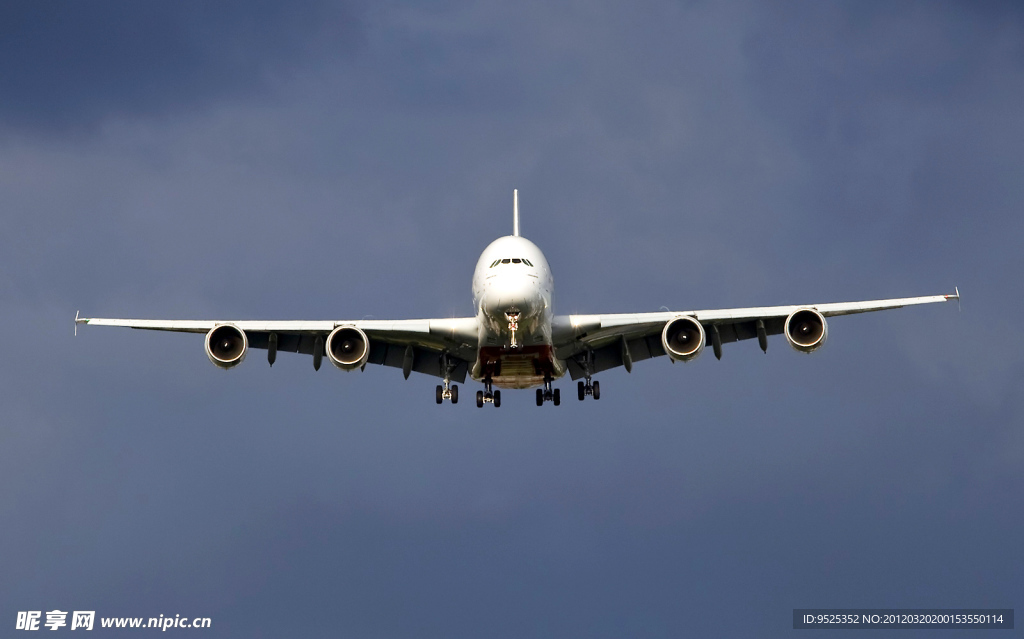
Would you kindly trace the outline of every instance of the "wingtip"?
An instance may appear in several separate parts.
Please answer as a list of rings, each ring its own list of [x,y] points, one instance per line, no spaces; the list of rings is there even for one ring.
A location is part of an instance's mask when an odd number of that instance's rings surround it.
[[[958,304],[958,311],[961,309],[960,304],[960,296],[959,291],[957,286],[954,286],[955,293],[950,295],[946,295],[945,297],[947,301],[952,299],[956,299]]]
[[[89,324],[89,318],[84,318],[80,317],[80,311],[76,311],[75,321],[75,336],[77,336],[77,326],[80,324]]]

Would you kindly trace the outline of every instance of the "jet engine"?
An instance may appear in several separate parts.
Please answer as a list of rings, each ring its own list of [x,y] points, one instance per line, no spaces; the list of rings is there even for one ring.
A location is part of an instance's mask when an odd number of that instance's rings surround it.
[[[367,362],[369,351],[369,341],[364,331],[352,326],[342,326],[334,329],[328,336],[325,349],[329,359],[337,368],[348,371],[360,368]]]
[[[827,323],[823,315],[812,309],[799,309],[787,317],[785,324],[784,332],[787,340],[792,347],[801,352],[809,353],[815,351],[825,343],[828,333]]]
[[[241,363],[245,357],[248,346],[247,338],[244,332],[233,324],[219,324],[209,331],[205,340],[205,350],[212,363],[220,368],[229,369]]]
[[[697,320],[689,316],[681,316],[667,322],[662,332],[662,346],[671,359],[678,361],[690,361],[699,356],[705,346],[706,336],[703,327]]]

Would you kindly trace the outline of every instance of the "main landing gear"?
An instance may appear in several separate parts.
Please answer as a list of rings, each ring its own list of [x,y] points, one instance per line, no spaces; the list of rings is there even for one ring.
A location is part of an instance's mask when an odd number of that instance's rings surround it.
[[[436,385],[436,404],[442,404],[445,399],[449,399],[453,405],[458,403],[458,386],[450,383],[450,376],[453,370],[453,366],[447,352],[443,352],[440,357],[439,365],[443,374],[443,385]]]
[[[588,349],[576,357],[576,362],[582,367],[584,374],[584,381],[578,381],[578,400],[583,401],[589,394],[596,400],[600,399],[600,387],[599,382],[595,381],[592,382],[591,373],[594,369],[594,352]]]
[[[545,401],[551,401],[556,406],[560,405],[560,389],[552,389],[552,378],[546,374],[543,389],[537,389],[536,394],[536,402],[538,407],[543,405]]]
[[[600,399],[600,386],[598,381],[591,382],[588,376],[587,382],[581,381],[578,382],[578,397],[580,401],[584,400],[587,395],[591,396],[596,400]]]
[[[492,382],[490,377],[487,377],[484,381],[485,387],[485,391],[478,391],[476,395],[476,401],[477,407],[483,407],[484,403],[492,403],[496,408],[501,406],[501,395],[500,390],[492,390]]]
[[[449,380],[444,380],[444,385],[436,385],[436,403],[441,404],[446,399],[450,399],[452,404],[457,404],[458,400],[458,386],[454,384],[449,384]]]

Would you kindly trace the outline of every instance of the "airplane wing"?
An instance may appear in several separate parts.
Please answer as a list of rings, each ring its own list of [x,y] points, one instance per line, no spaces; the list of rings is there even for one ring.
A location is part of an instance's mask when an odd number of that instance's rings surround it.
[[[413,371],[443,378],[447,367],[451,381],[464,382],[471,362],[475,360],[478,337],[476,318],[424,319],[419,320],[301,321],[260,321],[170,320],[83,318],[76,316],[76,325],[127,327],[137,329],[209,334],[217,326],[233,326],[243,332],[248,347],[267,350],[271,364],[279,351],[313,355],[315,369],[319,368],[329,337],[337,327],[353,327],[366,335],[368,352],[364,362],[401,368],[406,377]],[[229,364],[234,365],[241,361],[240,357]]]
[[[823,344],[828,328],[822,318],[900,308],[906,306],[944,302],[959,298],[958,288],[955,294],[854,302],[671,312],[558,316],[554,323],[556,356],[566,362],[572,380],[618,366],[631,370],[633,362],[665,355],[663,335],[669,323],[680,318],[689,318],[700,324],[704,337],[703,343],[694,350],[694,358],[705,345],[712,347],[716,356],[720,359],[722,344],[757,338],[763,351],[767,349],[767,336],[785,333],[790,317],[805,318],[815,323],[815,315],[821,319],[817,339],[806,343],[807,348],[795,347],[808,352]],[[815,314],[796,314],[807,309]]]

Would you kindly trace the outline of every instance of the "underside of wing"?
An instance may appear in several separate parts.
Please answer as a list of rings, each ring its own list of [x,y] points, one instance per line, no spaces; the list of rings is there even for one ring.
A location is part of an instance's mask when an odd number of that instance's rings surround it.
[[[211,361],[222,368],[230,368],[240,363],[249,348],[268,350],[268,361],[273,364],[279,351],[311,355],[317,370],[324,356],[336,366],[345,370],[363,369],[367,363],[401,368],[407,377],[411,371],[460,382],[464,381],[476,353],[477,325],[475,318],[406,320],[314,321],[265,321],[169,320],[86,318],[76,318],[76,324],[206,334],[206,352]]]
[[[855,302],[652,313],[558,316],[554,325],[556,355],[565,362],[573,380],[621,365],[630,371],[634,362],[668,354],[675,361],[688,361],[697,357],[706,346],[711,347],[717,357],[721,358],[723,344],[757,338],[762,350],[767,350],[767,336],[785,334],[791,347],[803,352],[811,352],[824,344],[828,332],[827,317],[894,309],[907,306],[959,300],[958,289],[954,294]]]

